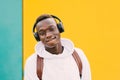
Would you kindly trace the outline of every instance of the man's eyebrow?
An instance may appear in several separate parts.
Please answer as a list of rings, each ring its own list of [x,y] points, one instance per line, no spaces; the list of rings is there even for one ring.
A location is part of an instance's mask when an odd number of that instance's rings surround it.
[[[41,29],[39,30],[37,31],[39,32],[43,31],[45,30]]]

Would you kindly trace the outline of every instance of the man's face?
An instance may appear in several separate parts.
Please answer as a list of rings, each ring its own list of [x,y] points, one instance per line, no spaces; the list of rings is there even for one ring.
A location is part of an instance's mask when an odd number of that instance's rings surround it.
[[[52,48],[56,46],[60,41],[60,35],[59,31],[57,27],[57,25],[54,19],[52,18],[49,18],[45,19],[37,23],[36,28],[37,31],[40,38],[40,39],[47,49],[48,48]]]

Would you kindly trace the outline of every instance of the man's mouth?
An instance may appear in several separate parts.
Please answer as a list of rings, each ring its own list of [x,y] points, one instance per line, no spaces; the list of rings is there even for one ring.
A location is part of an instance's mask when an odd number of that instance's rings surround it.
[[[56,40],[56,37],[52,37],[52,38],[46,40],[46,42],[50,42],[54,40],[55,38]]]

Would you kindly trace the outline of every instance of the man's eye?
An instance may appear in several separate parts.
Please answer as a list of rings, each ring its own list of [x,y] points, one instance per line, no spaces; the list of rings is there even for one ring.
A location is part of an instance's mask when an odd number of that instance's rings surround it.
[[[54,28],[51,28],[48,30],[53,31],[54,31]]]
[[[44,32],[39,32],[39,35],[44,35],[46,33]]]

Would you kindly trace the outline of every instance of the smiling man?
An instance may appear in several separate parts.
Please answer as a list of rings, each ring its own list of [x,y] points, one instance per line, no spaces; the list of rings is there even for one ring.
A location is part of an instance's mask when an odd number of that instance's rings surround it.
[[[57,28],[57,25],[54,19],[52,18],[47,18],[49,19],[45,19],[37,23],[36,28],[37,31],[41,41],[45,46],[45,49],[49,52],[53,54],[57,54],[62,53],[62,46],[60,40],[60,34]]]
[[[24,79],[27,80],[91,80],[91,76],[90,67],[87,59],[85,55],[81,49],[79,48],[75,48],[74,45],[71,40],[65,38],[61,38],[60,33],[64,32],[63,24],[62,24],[61,20],[57,17],[53,15],[45,14],[43,14],[37,18],[33,28],[33,33],[35,38],[38,42],[35,47],[35,53],[28,58],[25,65],[25,72]],[[60,22],[58,23],[57,24],[57,19]],[[36,33],[35,31],[36,28]]]

